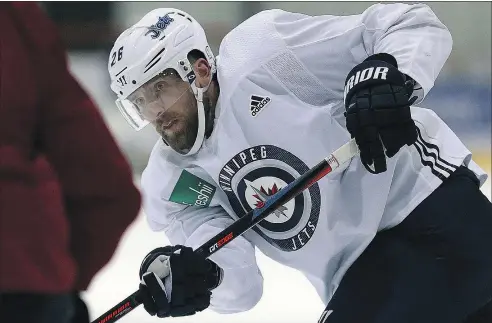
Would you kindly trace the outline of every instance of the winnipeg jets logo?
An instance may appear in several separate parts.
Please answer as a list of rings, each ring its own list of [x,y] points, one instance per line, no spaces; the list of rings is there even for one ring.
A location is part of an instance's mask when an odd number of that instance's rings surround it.
[[[264,186],[268,188],[266,190],[263,185],[254,183],[247,180],[244,181],[248,187],[246,190],[245,194],[250,196],[250,198],[246,197],[249,205],[254,207],[259,208],[263,207],[265,202],[269,197],[273,195],[279,191],[277,184],[273,178],[261,178],[255,182],[264,182],[273,181],[273,185],[269,186]],[[293,215],[288,213],[288,208],[285,206],[281,206],[275,210],[273,214],[266,218],[266,221],[272,222],[272,216],[276,216],[279,220],[288,220]],[[255,199],[254,204],[251,198],[251,196]],[[280,181],[277,178],[276,181]],[[259,188],[256,187],[260,185]]]
[[[272,145],[258,145],[239,152],[225,164],[219,174],[218,183],[230,202],[233,214],[239,216],[257,208],[261,208],[270,197],[280,191],[302,174],[309,170],[306,164],[288,151]],[[309,242],[315,231],[318,223],[320,208],[320,191],[317,183],[302,193],[278,208],[255,226],[252,229],[273,246],[283,251],[289,252],[296,251],[302,248]]]
[[[164,15],[166,16],[160,17],[158,18],[158,22],[153,25],[151,25],[145,35],[146,37],[148,34],[152,34],[150,38],[155,39],[159,37],[162,31],[163,31],[175,20],[169,16],[169,14]]]

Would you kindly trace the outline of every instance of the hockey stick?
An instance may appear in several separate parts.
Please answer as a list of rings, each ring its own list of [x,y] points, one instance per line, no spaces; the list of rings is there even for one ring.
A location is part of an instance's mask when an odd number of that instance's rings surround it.
[[[347,162],[359,153],[354,139],[352,139],[342,146],[315,166],[273,195],[262,204],[261,207],[251,210],[228,227],[209,240],[195,251],[207,258],[220,249],[235,238],[241,235],[266,217],[278,208],[291,200],[310,187],[315,183],[341,165]],[[136,291],[91,323],[111,323],[115,322],[141,304],[139,297],[138,291]]]

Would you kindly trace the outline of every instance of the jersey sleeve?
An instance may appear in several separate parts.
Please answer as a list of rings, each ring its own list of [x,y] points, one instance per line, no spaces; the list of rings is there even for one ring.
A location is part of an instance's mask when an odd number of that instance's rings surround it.
[[[166,200],[161,193],[165,180],[155,181],[155,177],[162,179],[174,171],[172,166],[164,165],[157,166],[150,163],[142,177],[142,184],[143,206],[149,225],[153,231],[163,231],[172,245],[180,244],[196,249],[218,233],[233,223],[233,219],[219,206],[210,207],[188,206]],[[222,249],[210,256],[211,260],[218,264],[224,271],[223,281],[212,293],[210,309],[218,313],[235,313],[249,310],[256,305],[262,296],[263,288],[263,277],[256,263],[255,248],[253,244],[240,235],[226,245]]]
[[[399,70],[413,78],[417,83],[414,95],[419,96],[418,103],[424,98],[432,87],[452,49],[452,38],[450,32],[426,4],[375,4],[359,15],[339,16],[324,15],[312,16],[275,10],[269,15],[276,31],[289,50],[293,51],[296,56],[308,71],[314,75],[327,90],[342,96],[345,79],[350,69],[370,55],[383,52],[393,55],[398,63]]]

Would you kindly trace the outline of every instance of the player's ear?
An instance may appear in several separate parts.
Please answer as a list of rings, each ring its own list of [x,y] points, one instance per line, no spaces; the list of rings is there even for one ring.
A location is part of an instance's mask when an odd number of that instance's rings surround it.
[[[210,65],[208,64],[207,60],[203,58],[198,58],[193,65],[193,68],[195,72],[196,76],[196,82],[199,87],[204,87],[208,85],[209,83],[210,78],[212,77]]]

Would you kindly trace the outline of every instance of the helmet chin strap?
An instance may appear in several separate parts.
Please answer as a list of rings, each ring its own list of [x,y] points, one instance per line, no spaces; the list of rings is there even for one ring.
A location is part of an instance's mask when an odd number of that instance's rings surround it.
[[[194,82],[190,85],[194,93],[195,97],[197,101],[198,117],[198,126],[197,135],[195,141],[190,150],[182,155],[185,156],[190,156],[196,154],[202,146],[205,136],[205,111],[203,103],[203,95],[208,89],[212,81],[212,77],[211,76],[208,85],[202,88],[198,88]]]

